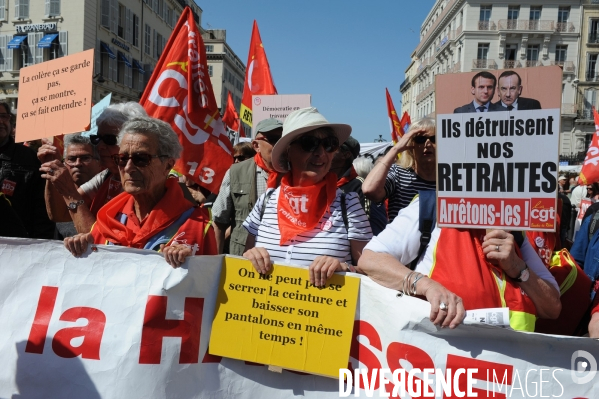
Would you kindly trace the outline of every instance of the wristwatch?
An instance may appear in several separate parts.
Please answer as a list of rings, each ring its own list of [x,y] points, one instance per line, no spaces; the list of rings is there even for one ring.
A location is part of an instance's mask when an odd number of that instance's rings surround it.
[[[523,270],[522,269],[518,277],[514,278],[513,280],[517,282],[527,282],[530,276],[529,268],[526,264],[525,267]]]
[[[84,200],[80,200],[78,201],[74,201],[70,202],[67,206],[69,210],[76,210],[78,206],[82,205],[86,202]]]

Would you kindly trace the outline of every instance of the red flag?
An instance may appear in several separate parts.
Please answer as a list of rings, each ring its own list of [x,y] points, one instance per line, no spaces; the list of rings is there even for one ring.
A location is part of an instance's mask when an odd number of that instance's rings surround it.
[[[267,95],[278,94],[272,78],[269,65],[259,32],[257,22],[254,20],[253,28],[248,57],[244,88],[240,110],[241,121],[252,127],[252,95]]]
[[[399,119],[394,106],[390,95],[387,88],[386,90],[386,94],[388,114],[391,132],[391,137],[394,144],[398,142],[399,138],[403,136],[403,133]]]
[[[589,147],[579,176],[578,183],[580,185],[584,185],[591,184],[595,182],[599,182],[599,115],[593,106],[593,112],[596,132],[593,136],[592,141]]]
[[[60,134],[62,135],[53,136],[52,141],[53,139],[52,145],[57,148],[57,153],[61,158],[62,159],[64,152],[64,135]]]
[[[234,103],[230,92],[228,92],[227,106],[224,114],[222,119],[226,126],[233,130],[237,131],[239,128],[239,117],[236,111]]]
[[[214,95],[207,67],[205,46],[194,20],[192,10],[186,6],[169,39],[146,88],[140,102],[150,116],[169,122],[178,135],[183,148],[182,156],[176,163],[174,169],[213,192],[218,192],[225,173],[232,163],[232,147],[225,130]]]
[[[245,138],[246,137],[245,132],[245,130],[242,124],[240,122],[239,124],[239,128],[238,132],[240,139],[241,137]]]
[[[406,110],[403,115],[400,122],[402,130],[405,134],[408,131],[411,124],[411,119]]]

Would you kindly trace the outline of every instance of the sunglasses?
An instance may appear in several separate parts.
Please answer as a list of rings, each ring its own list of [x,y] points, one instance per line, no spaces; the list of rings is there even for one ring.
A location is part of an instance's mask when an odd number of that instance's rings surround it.
[[[125,167],[130,158],[135,166],[140,168],[147,167],[151,163],[152,159],[157,158],[168,157],[164,155],[153,155],[141,153],[135,153],[131,155],[127,154],[117,154],[112,156],[112,158],[116,164],[120,167]]]
[[[329,153],[333,153],[339,149],[339,141],[337,137],[333,136],[328,136],[324,138],[320,138],[313,136],[303,136],[298,139],[292,142],[292,144],[298,143],[301,147],[304,152],[314,152],[322,145],[325,151]]]
[[[99,144],[101,140],[102,141],[107,145],[116,145],[117,143],[117,136],[108,134],[106,135],[91,135],[89,136],[91,143],[95,146]]]
[[[233,157],[234,161],[239,162],[241,162],[247,159],[247,157],[242,155],[238,155]]]
[[[94,158],[90,155],[82,155],[80,156],[69,156],[64,159],[65,164],[66,164],[70,166],[74,166],[77,162],[78,158],[82,164],[89,164]]]
[[[425,144],[427,140],[430,140],[432,144],[435,144],[436,140],[435,136],[415,136],[413,139],[414,143],[419,144]]]
[[[269,135],[264,135],[260,137],[256,137],[255,140],[264,141],[265,141],[274,146],[278,141],[281,137],[280,135],[273,135],[267,136]]]

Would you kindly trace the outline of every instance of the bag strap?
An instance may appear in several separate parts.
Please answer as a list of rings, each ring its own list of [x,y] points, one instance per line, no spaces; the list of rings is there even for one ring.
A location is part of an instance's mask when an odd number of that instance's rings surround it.
[[[260,215],[260,222],[262,221],[266,206],[269,201],[271,196],[275,190],[276,189],[272,188],[266,191],[266,194],[262,204]]]
[[[418,195],[419,197],[419,230],[421,234],[420,239],[420,246],[416,258],[410,263],[409,268],[414,271],[418,262],[418,261],[426,249],[431,239],[436,220],[436,191],[419,191]]]
[[[598,229],[599,231],[599,211],[595,211],[592,215],[592,218],[589,225],[588,237],[589,241],[590,242],[594,234]]]
[[[348,242],[349,240],[349,224],[347,216],[347,212],[346,197],[345,192],[342,191],[340,199],[340,204],[343,222],[346,230],[348,234]],[[351,264],[353,265],[357,265],[354,261],[353,255],[351,251],[351,243],[350,246],[350,250]]]

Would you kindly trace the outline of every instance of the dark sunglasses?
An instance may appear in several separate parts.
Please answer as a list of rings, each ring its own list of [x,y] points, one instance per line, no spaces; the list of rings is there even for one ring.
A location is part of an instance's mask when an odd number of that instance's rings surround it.
[[[109,135],[90,135],[89,137],[91,142],[94,146],[99,144],[101,140],[102,141],[107,145],[116,145],[117,143],[117,136],[108,134]]]
[[[247,159],[247,157],[243,155],[233,156],[234,161],[241,162]]]
[[[430,140],[432,144],[435,144],[436,139],[435,136],[415,136],[413,139],[413,141],[417,144],[425,144],[427,140]]]
[[[278,141],[281,137],[280,135],[264,135],[260,137],[256,137],[255,140],[265,141],[274,146]]]
[[[142,168],[147,166],[151,163],[152,159],[157,158],[168,157],[164,155],[153,155],[141,153],[135,153],[131,155],[127,154],[117,154],[112,156],[112,158],[116,164],[120,167],[125,167],[130,159],[133,161],[134,166]]]
[[[298,143],[301,147],[304,152],[314,152],[322,145],[325,151],[329,153],[336,152],[339,148],[339,141],[337,137],[333,136],[328,136],[324,138],[320,138],[313,136],[303,136],[291,143],[291,144]]]

